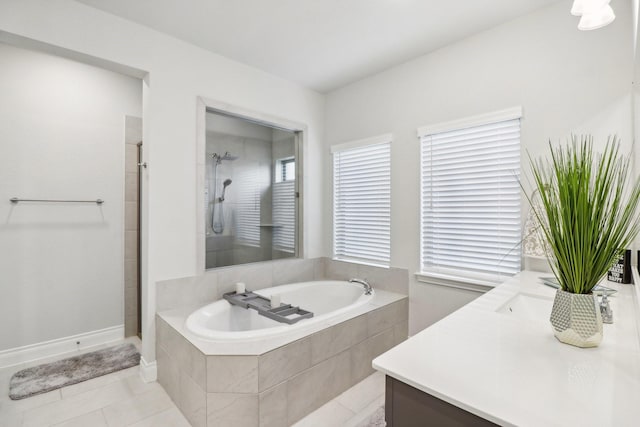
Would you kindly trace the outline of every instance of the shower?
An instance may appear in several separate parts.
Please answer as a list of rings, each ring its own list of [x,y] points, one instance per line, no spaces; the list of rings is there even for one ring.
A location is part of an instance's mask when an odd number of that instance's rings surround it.
[[[221,155],[215,152],[211,156],[213,163],[213,169],[212,180],[209,185],[213,187],[213,196],[208,202],[212,203],[211,220],[211,225],[212,229],[215,234],[220,234],[224,232],[225,225],[224,214],[224,208],[223,203],[225,199],[226,188],[232,183],[232,179],[226,179],[223,183],[223,187],[221,196],[217,198],[217,176],[218,166],[224,161],[234,161],[239,157],[231,155],[228,151]]]

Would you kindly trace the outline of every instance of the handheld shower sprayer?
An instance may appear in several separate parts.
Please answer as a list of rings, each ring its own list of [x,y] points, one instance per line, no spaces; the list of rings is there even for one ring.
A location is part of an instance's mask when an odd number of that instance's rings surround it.
[[[226,189],[232,182],[232,180],[230,179],[226,179],[223,183],[223,189],[221,197],[219,197],[218,201],[222,203],[225,199],[225,195]]]

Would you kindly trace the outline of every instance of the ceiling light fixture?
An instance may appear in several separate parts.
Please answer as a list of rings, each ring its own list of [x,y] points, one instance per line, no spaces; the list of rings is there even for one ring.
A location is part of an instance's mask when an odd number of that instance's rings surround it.
[[[581,17],[580,21],[578,25],[578,29],[583,31],[601,28],[609,24],[615,20],[615,15],[613,10],[609,4],[611,0],[574,0],[571,11],[572,15]]]

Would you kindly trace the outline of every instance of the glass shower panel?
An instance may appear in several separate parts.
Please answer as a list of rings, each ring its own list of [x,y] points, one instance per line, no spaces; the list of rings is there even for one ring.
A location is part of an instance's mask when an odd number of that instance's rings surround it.
[[[295,159],[296,134],[238,118],[207,112],[207,119],[205,200],[207,208],[206,217],[206,268],[212,268],[296,256],[296,213],[297,209]]]

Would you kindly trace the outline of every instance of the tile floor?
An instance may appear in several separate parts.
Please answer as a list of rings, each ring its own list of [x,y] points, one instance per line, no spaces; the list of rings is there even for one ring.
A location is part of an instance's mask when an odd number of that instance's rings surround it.
[[[19,370],[42,363],[60,359],[70,355],[66,355],[32,363],[28,363],[0,370],[0,427],[29,427],[33,426],[80,427],[126,426],[145,427],[189,427],[189,424],[160,385],[156,382],[146,384],[140,379],[138,367],[134,367],[50,392],[17,401],[10,400],[8,396],[8,387],[11,376]],[[295,427],[356,426],[368,418],[384,401],[384,375],[375,373],[295,424]],[[139,346],[141,342],[136,338],[125,339]],[[93,351],[98,348],[93,348],[86,351]]]

